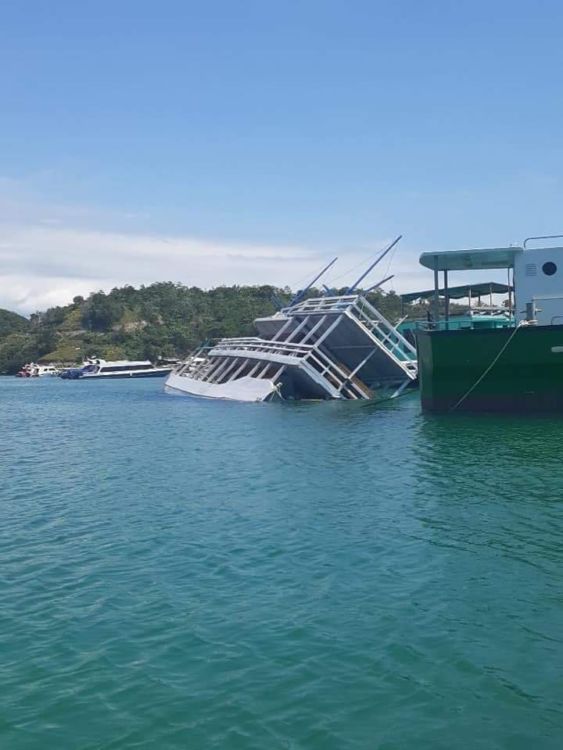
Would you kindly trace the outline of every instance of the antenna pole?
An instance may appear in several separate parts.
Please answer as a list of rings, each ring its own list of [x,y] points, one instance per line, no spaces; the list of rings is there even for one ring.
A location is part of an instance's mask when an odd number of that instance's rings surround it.
[[[381,286],[386,282],[393,278],[394,278],[394,274],[392,274],[386,277],[376,284],[365,290],[365,293],[368,293],[376,289]]]
[[[403,235],[399,235],[378,257],[354,283],[347,289],[346,294],[350,294],[359,284],[371,271],[387,254],[401,239]]]
[[[316,277],[302,290],[300,290],[289,304],[291,306],[297,303],[303,296],[321,277],[336,261],[338,257],[335,257],[328,265],[324,267]]]

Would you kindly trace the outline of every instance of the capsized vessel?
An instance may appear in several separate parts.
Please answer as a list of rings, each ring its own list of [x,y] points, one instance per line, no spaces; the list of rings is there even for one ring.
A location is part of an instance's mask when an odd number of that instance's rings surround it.
[[[213,344],[199,349],[169,375],[165,383],[167,390],[192,396],[243,401],[267,401],[277,398],[297,400],[310,399],[372,399],[380,397],[396,397],[417,381],[416,349],[357,289],[358,284],[400,238],[396,239],[343,295],[332,294],[328,288],[326,296],[306,299],[306,293],[320,275],[287,306],[272,316],[255,319],[258,336],[221,339]]]

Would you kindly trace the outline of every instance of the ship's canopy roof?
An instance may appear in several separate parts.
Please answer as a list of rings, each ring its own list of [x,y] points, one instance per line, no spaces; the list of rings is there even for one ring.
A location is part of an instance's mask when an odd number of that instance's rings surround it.
[[[520,247],[509,247],[505,248],[474,249],[455,251],[427,252],[422,253],[420,257],[420,263],[427,268],[440,271],[494,269],[513,267],[515,257],[524,250]]]
[[[489,294],[508,294],[508,292],[513,290],[513,287],[506,284],[492,282],[486,282],[472,283],[465,285],[448,287],[447,291],[448,295],[451,299],[461,299]],[[434,289],[416,292],[412,292],[400,295],[403,302],[411,302],[415,300],[421,300],[433,298],[435,293]],[[446,290],[443,288],[438,290],[439,296],[445,296]]]

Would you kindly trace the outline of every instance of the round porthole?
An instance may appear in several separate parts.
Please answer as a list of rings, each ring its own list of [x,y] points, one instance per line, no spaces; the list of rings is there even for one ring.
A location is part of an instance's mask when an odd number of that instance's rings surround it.
[[[545,275],[551,276],[555,274],[557,270],[557,265],[553,262],[549,261],[545,263],[544,263],[542,267],[542,270]]]

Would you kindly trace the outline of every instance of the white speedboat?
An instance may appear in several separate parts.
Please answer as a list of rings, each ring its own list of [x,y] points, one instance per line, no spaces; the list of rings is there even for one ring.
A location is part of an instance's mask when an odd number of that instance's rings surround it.
[[[72,368],[63,372],[60,376],[64,379],[105,379],[128,378],[151,377],[163,377],[169,374],[172,370],[172,365],[159,366],[155,365],[148,360],[140,361],[130,361],[126,360],[112,361],[108,361],[98,358],[90,358],[79,368]]]
[[[17,377],[27,378],[34,377],[42,377],[49,376],[53,377],[59,375],[60,371],[53,365],[37,364],[32,362],[23,366],[21,370],[17,373]]]

